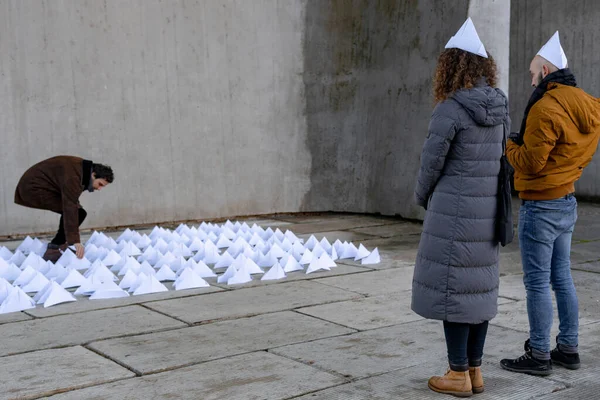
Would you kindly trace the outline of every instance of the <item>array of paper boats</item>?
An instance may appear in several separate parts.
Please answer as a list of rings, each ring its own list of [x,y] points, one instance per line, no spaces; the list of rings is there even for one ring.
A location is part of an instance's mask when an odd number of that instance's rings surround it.
[[[46,262],[41,257],[46,249],[46,244],[36,238],[27,237],[13,252],[0,245],[0,314],[30,309],[41,303],[45,307],[78,300],[75,296],[88,296],[90,300],[116,298],[163,292],[170,290],[162,282],[172,281],[175,290],[210,287],[207,278],[216,278],[217,283],[231,285],[243,284],[259,278],[252,277],[260,275],[263,281],[285,279],[289,273],[302,271],[307,274],[319,271],[326,271],[336,267],[336,259],[352,259],[368,265],[380,263],[378,248],[370,251],[361,244],[357,248],[354,244],[337,240],[332,244],[324,236],[320,241],[313,235],[305,242],[289,230],[272,229],[244,223],[228,221],[223,225],[204,223],[194,228],[183,224],[173,231],[156,226],[149,235],[126,229],[116,240],[100,232],[93,232],[85,247],[85,258],[79,259],[70,251],[65,251],[56,263]]]

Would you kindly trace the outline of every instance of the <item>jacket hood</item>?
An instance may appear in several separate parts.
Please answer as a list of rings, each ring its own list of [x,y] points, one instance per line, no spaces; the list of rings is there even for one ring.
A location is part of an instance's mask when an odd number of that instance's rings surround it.
[[[586,93],[582,90],[578,88],[554,83],[545,94],[555,99],[564,110],[577,127],[580,132],[584,134],[595,132],[600,128],[600,100]]]
[[[491,87],[487,86],[479,86],[468,89],[463,89],[456,92],[451,97],[459,103],[469,114],[478,125],[485,126],[494,126],[502,124],[508,119],[508,101],[506,95],[499,89]]]

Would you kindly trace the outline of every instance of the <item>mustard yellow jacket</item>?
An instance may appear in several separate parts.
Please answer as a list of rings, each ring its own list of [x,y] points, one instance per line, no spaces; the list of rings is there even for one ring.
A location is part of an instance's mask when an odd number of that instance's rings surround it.
[[[589,164],[597,148],[600,137],[600,100],[586,93],[582,89],[556,83],[549,83],[547,92],[531,109],[527,118],[523,145],[519,146],[511,140],[507,141],[506,156],[515,170],[514,177],[515,189],[520,192],[519,197],[526,200],[549,200],[559,198],[575,191],[574,184],[580,177],[584,168]]]

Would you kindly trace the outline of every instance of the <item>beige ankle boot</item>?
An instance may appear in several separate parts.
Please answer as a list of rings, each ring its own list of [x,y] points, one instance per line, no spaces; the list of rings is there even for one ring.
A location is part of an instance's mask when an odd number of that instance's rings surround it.
[[[481,367],[470,367],[469,370],[470,380],[471,378],[472,389],[473,393],[482,393],[484,390],[484,384],[482,375],[481,371]]]
[[[435,376],[429,379],[428,385],[431,390],[441,393],[450,394],[459,397],[471,397],[473,394],[469,371],[460,372],[449,370],[443,377]]]

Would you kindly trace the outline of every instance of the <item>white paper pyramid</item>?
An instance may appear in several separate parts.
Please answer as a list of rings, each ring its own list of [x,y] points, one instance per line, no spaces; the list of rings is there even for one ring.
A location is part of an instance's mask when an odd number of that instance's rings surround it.
[[[311,274],[309,273],[315,272],[319,270],[330,270],[330,267],[326,265],[326,261],[321,258],[314,257],[312,261],[310,263],[306,271],[306,274]]]
[[[118,286],[123,289],[128,289],[137,281],[137,277],[136,273],[131,270],[130,270],[126,272]]]
[[[143,262],[140,267],[139,272],[142,272],[147,275],[149,276],[152,275],[156,275],[157,271],[151,266],[146,262]],[[137,271],[133,271],[137,274],[138,273]]]
[[[216,264],[220,259],[219,251],[215,248],[217,247],[210,246],[207,244],[212,242],[208,242],[205,244],[204,259],[202,260],[195,260],[198,261],[203,261],[208,264]]]
[[[25,253],[29,253],[34,242],[32,238],[29,236],[27,236],[21,243],[17,248],[17,250],[22,252]]]
[[[93,277],[97,278],[103,281],[117,281],[118,279],[105,265],[101,264],[93,268],[94,269],[90,268],[83,276],[87,278]]]
[[[72,269],[84,270],[90,268],[91,264],[89,260],[85,257],[84,256],[81,260],[74,255],[67,265],[67,268]],[[65,253],[71,253],[68,249]]]
[[[317,243],[312,250],[313,256],[315,257],[319,257],[323,254],[326,253],[326,250],[322,247],[320,243]]]
[[[77,301],[77,299],[69,292],[56,282],[52,281],[54,282],[50,282],[50,286],[38,302],[38,304],[43,304],[45,308],[58,304],[69,302]]]
[[[123,251],[125,251],[128,256],[137,256],[142,254],[140,250],[136,245],[131,242],[127,242],[127,243],[123,249]]]
[[[122,267],[118,269],[118,275],[121,276],[125,275],[129,270],[133,270],[132,271],[137,274],[141,271],[141,266],[140,264],[135,258],[131,257],[127,257],[125,262]],[[145,260],[144,263],[149,264]],[[150,268],[152,268],[151,265]],[[113,271],[113,269],[110,270]]]
[[[268,271],[268,272],[264,274],[261,280],[277,280],[281,279],[286,278],[286,275],[284,270],[278,262]]]
[[[26,267],[14,281],[13,284],[15,286],[23,286],[30,282],[38,272],[33,268],[29,266],[27,267]]]
[[[194,272],[200,276],[201,278],[216,277],[218,276],[203,262],[199,260],[193,268]]]
[[[243,284],[252,281],[252,277],[251,276],[245,267],[246,266],[242,266],[235,274],[234,276],[230,278],[227,282],[228,285],[241,284]]]
[[[0,278],[0,304],[6,299],[12,290],[13,286],[5,279],[4,278]]]
[[[73,293],[76,295],[84,295],[88,296],[94,293],[98,288],[102,287],[104,282],[98,278],[94,277],[85,278],[85,282]],[[112,281],[107,281],[106,284],[111,284],[117,285]]]
[[[149,276],[142,272],[138,274],[136,281],[132,284],[131,285],[128,290],[131,293],[133,293],[148,277]]]
[[[271,255],[277,258],[279,258],[283,257],[286,253],[278,244],[274,244],[271,248],[269,252],[271,253]]]
[[[26,293],[37,292],[43,289],[49,282],[49,281],[43,274],[38,271],[37,270],[35,276],[26,284],[21,287]]]
[[[277,262],[278,262],[277,258],[271,253],[263,254],[260,252],[258,259],[256,263],[259,267],[264,267],[262,268],[271,267]]]
[[[37,270],[41,270],[39,269],[46,266],[46,261],[41,257],[34,253],[30,253],[23,262],[22,264],[22,268],[27,267],[25,266],[30,266]]]
[[[299,261],[300,264],[305,265],[310,263],[314,260],[312,259],[317,259],[317,257],[313,257],[313,252],[312,254],[311,250],[307,249],[304,253]]]
[[[12,263],[18,266],[19,267],[21,267],[23,262],[26,258],[26,256],[20,251],[18,250],[17,249],[9,261],[8,259],[9,264],[10,263]]]
[[[151,245],[152,241],[147,235],[142,235],[140,239],[136,242],[136,246],[141,249],[145,249]]]
[[[199,276],[190,268],[185,268],[179,278],[175,281],[174,286],[176,290],[192,289],[193,288],[209,287],[210,286],[204,279]]]
[[[34,303],[39,304],[43,303],[44,302],[39,300],[45,299],[46,294],[49,293],[49,292],[52,287],[52,283],[56,282],[52,280],[49,280],[47,284],[44,287],[44,288],[37,292],[33,297]]]
[[[479,37],[471,18],[468,18],[457,32],[448,42],[445,47],[447,49],[456,48],[487,58],[488,56],[484,46]]]
[[[377,264],[381,262],[380,256],[379,253],[378,248],[375,248],[369,255],[361,260],[361,264],[364,265]]]
[[[244,267],[249,274],[263,274],[264,272],[253,260],[245,257],[244,262]]]
[[[114,282],[110,281],[98,286],[91,296],[88,298],[91,300],[107,299],[116,298],[128,297],[129,293],[120,288]]]
[[[22,311],[28,309],[35,308],[35,303],[32,298],[25,293],[21,288],[17,287],[13,287],[9,294],[0,306],[0,314]]]
[[[303,266],[293,257],[289,257],[287,261],[284,266],[284,272],[292,272],[296,271],[303,270]]]
[[[229,267],[234,261],[234,259],[229,253],[225,252],[220,257],[217,263],[215,264],[214,269],[220,269]]]
[[[7,261],[11,259],[13,255],[13,253],[7,248],[3,246],[0,246],[0,259]]]
[[[14,281],[19,277],[22,272],[20,268],[15,265],[4,260],[0,258],[0,277],[5,279],[9,281]]]
[[[305,242],[304,248],[311,250],[315,247],[314,246],[318,243],[318,241],[314,235],[311,235],[306,243]]]
[[[557,30],[552,37],[548,41],[539,51],[537,54],[545,59],[554,65],[559,69],[563,69],[567,67],[568,63],[567,58],[563,49],[560,43],[559,34]]]
[[[106,266],[112,266],[116,264],[121,260],[121,256],[116,251],[112,250],[111,250],[102,261]]]
[[[176,275],[174,271],[167,265],[163,265],[158,271],[155,276],[158,281],[175,281],[176,279]]]
[[[253,233],[252,237],[248,242],[250,245],[255,246],[260,243],[263,243],[264,245],[264,242],[260,235],[259,234],[255,232],[256,233]]]
[[[133,237],[133,231],[128,228],[117,238],[117,242],[128,241]]]
[[[66,289],[68,288],[79,287],[85,284],[88,280],[78,271],[72,268],[65,277],[59,281],[61,286]]]
[[[333,261],[337,260],[339,258],[338,255],[336,248],[333,245],[330,250],[330,254]]]
[[[137,295],[148,294],[152,293],[165,292],[169,290],[160,282],[159,282],[155,276],[149,276],[139,285],[133,293],[133,295]]]
[[[197,237],[195,238],[194,238],[192,242],[189,246],[189,250],[193,252],[197,252],[201,250],[204,250],[204,243]]]
[[[52,264],[52,266],[44,273],[47,278],[50,279],[56,279],[58,282],[58,279],[66,275],[68,272],[65,267],[60,264],[61,263],[55,263],[57,264]]]
[[[319,258],[319,261],[320,265],[330,268],[337,267],[336,263],[335,263],[327,253],[323,253]]]
[[[225,236],[222,233],[220,237],[219,235],[218,241],[216,242],[216,246],[219,248],[227,248],[231,246],[233,244],[230,239]]]
[[[47,248],[47,244],[43,242],[36,238],[35,238],[33,243],[30,249],[30,252],[42,256],[45,252]]]
[[[358,252],[358,250],[353,243],[350,243],[344,242],[342,252],[338,255],[340,259],[346,259],[355,258]]]
[[[234,276],[237,272],[236,268],[232,265],[230,265],[224,273],[217,278],[217,282],[220,283],[224,283]]]
[[[361,244],[360,245],[354,260],[356,261],[361,260],[366,257],[369,256],[370,252]]]

